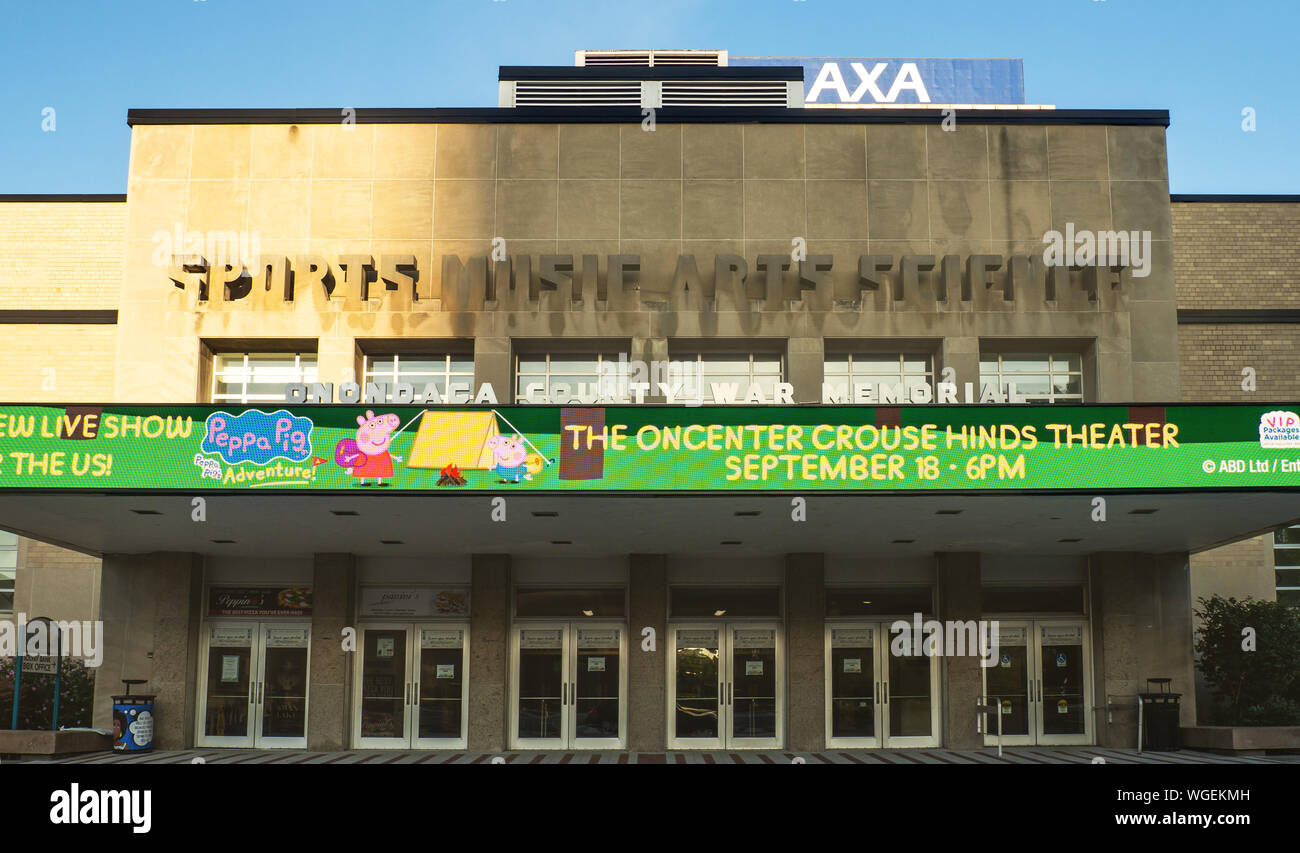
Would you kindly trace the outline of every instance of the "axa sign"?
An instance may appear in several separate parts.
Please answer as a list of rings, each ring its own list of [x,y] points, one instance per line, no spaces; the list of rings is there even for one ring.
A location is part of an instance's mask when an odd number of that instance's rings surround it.
[[[806,96],[806,103],[816,103],[821,95],[829,91],[837,103],[861,103],[865,95],[874,103],[898,103],[899,96],[905,91],[913,92],[917,103],[931,103],[931,98],[915,61],[902,63],[894,76],[887,93],[882,91],[880,79],[889,66],[887,62],[875,62],[869,70],[864,62],[854,61],[845,63],[857,77],[857,86],[851,90],[847,84],[839,62],[829,61],[823,64]]]
[[[1024,104],[1023,65],[1020,59],[980,59],[813,57],[730,57],[730,65],[786,66],[797,65],[804,69],[805,105],[813,107],[847,107],[898,104]]]

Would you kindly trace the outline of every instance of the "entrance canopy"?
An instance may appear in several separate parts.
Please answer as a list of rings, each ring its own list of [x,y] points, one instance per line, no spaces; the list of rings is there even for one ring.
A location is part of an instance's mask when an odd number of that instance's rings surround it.
[[[564,557],[648,553],[736,556],[814,552],[870,555],[874,558],[917,557],[939,551],[974,551],[987,553],[1081,555],[1101,551],[1176,552],[1201,550],[1300,521],[1300,492],[1105,494],[1106,522],[1093,521],[1093,497],[1082,495],[811,495],[806,498],[807,521],[792,521],[793,497],[755,495],[662,497],[532,496],[503,487],[505,521],[494,521],[492,497],[474,494],[456,498],[374,493],[343,495],[206,495],[206,522],[192,521],[192,498],[180,495],[0,494],[0,526],[30,537],[94,554],[175,551],[254,557],[299,556],[316,552],[349,552],[360,555],[426,557],[479,553]]]
[[[1034,553],[1197,551],[1266,531],[1300,517],[1300,404],[1259,405],[786,407],[762,406],[472,407],[372,406],[0,406],[0,527],[91,553],[134,553],[161,550],[258,555],[342,551],[365,554],[531,553],[535,554],[864,552],[886,557],[946,550]]]

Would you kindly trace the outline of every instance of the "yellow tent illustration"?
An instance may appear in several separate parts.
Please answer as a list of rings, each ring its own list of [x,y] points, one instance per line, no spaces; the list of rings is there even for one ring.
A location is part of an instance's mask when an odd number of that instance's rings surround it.
[[[499,435],[495,411],[433,411],[425,410],[409,456],[407,467],[439,470],[451,464],[463,470],[490,469],[496,462],[487,445],[488,438]]]

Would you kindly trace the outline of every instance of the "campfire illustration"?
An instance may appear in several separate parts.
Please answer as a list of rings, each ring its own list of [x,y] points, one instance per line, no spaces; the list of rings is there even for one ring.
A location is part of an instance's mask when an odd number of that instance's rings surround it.
[[[465,479],[461,475],[459,467],[454,464],[449,464],[441,469],[440,474],[440,478],[437,483],[438,486],[463,486],[467,484]]]

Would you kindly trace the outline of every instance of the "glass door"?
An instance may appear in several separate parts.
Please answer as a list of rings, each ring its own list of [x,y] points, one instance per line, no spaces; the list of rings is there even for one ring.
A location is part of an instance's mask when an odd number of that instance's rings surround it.
[[[672,628],[672,654],[669,662],[670,670],[668,678],[669,694],[668,744],[670,748],[721,748],[724,737],[722,719],[723,698],[722,631],[721,626]]]
[[[409,665],[409,625],[367,625],[361,629],[360,667],[356,743],[359,748],[403,748],[409,745],[411,735]]]
[[[984,683],[984,694],[989,704],[998,704],[1001,720],[1004,745],[1031,745],[1035,743],[1034,725],[1037,705],[1030,674],[1033,670],[1033,658],[1030,642],[1032,623],[1016,623],[1000,622],[998,630],[998,661],[994,666],[982,668]],[[997,745],[998,718],[987,713],[984,728],[986,746]]]
[[[1090,665],[1086,622],[1071,620],[1031,620],[1018,623],[1001,623],[999,630],[999,662],[984,670],[985,694],[990,703],[998,702],[1001,707],[1004,745],[1078,745],[1092,743]],[[997,720],[990,715],[985,730],[985,744],[991,746],[997,743]]]
[[[746,626],[729,626],[725,707],[727,746],[741,748],[779,748],[781,744],[782,724],[782,689],[777,626]]]
[[[306,748],[310,628],[308,623],[276,623],[217,621],[208,623],[204,632],[199,689],[200,694],[197,746],[274,748]]]
[[[411,631],[419,636],[419,652],[413,663],[414,745],[419,748],[464,748],[467,743],[467,719],[465,711],[467,679],[465,654],[467,645],[465,627],[431,628],[416,626]]]
[[[892,630],[893,622],[831,624],[827,626],[827,746],[859,748],[885,747],[893,748],[938,746],[939,741],[939,661],[937,656],[924,654],[924,647],[913,646],[910,627],[901,635]]]
[[[532,624],[514,629],[514,700],[512,704],[512,741],[516,748],[547,748],[558,749],[567,747],[569,734],[568,715],[571,674],[566,648],[567,625],[553,624]]]
[[[203,659],[205,664],[200,673],[202,697],[197,742],[201,746],[251,747],[253,742],[254,688],[256,681],[252,669],[255,658],[254,651],[257,640],[257,623],[210,622],[205,626]]]
[[[778,626],[768,624],[721,624],[671,628],[673,653],[669,661],[669,748],[780,748],[783,737],[783,713],[784,693],[783,662]]]
[[[626,725],[626,681],[624,625],[568,622],[519,625],[514,630],[511,739],[513,748],[585,749],[624,748]]]
[[[306,625],[262,625],[260,632],[260,668],[256,699],[258,729],[254,744],[260,747],[306,748],[308,663],[311,629]]]
[[[573,626],[574,657],[570,682],[570,709],[572,716],[570,746],[574,748],[621,748],[624,743],[625,719],[623,697],[623,626],[597,626],[584,624]]]
[[[879,683],[875,644],[875,626],[827,626],[827,731],[828,747],[868,748],[880,746],[881,734],[879,715],[881,687]]]
[[[906,747],[933,747],[939,744],[939,705],[938,700],[939,656],[925,653],[924,636],[914,637],[910,626],[899,632],[893,632],[891,623],[881,623],[882,637],[890,636],[892,641],[878,644],[880,656],[882,716],[884,723],[884,746],[891,748]],[[895,645],[908,654],[895,654]]]
[[[1037,692],[1039,744],[1052,745],[1091,744],[1090,695],[1085,639],[1085,625],[1077,622],[1041,622],[1037,623],[1036,639],[1038,643]]]
[[[357,658],[359,690],[354,701],[354,743],[360,748],[463,748],[466,744],[466,626],[460,624],[432,626],[425,624],[383,623],[362,626],[361,651]]]

